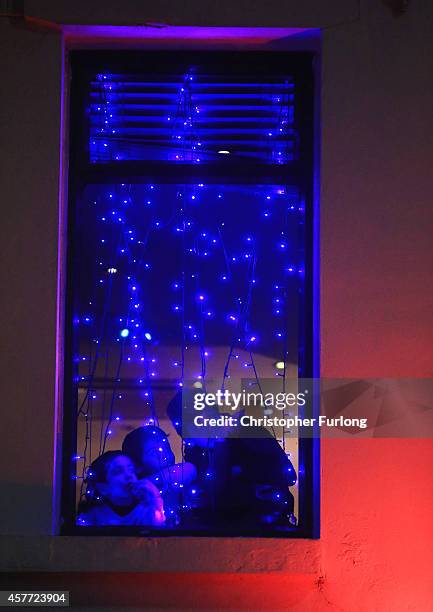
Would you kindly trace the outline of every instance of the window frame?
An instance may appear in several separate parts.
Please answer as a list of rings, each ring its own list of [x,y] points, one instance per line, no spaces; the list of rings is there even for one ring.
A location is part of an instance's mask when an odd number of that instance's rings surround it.
[[[298,474],[299,488],[299,513],[300,521],[293,531],[282,533],[256,530],[250,534],[229,533],[227,529],[220,535],[215,531],[182,531],[141,527],[88,527],[75,525],[76,511],[75,481],[70,477],[74,465],[71,459],[76,453],[77,432],[75,414],[79,387],[75,382],[74,356],[76,352],[74,325],[74,317],[77,307],[74,291],[77,252],[74,243],[79,203],[86,184],[159,182],[169,183],[290,184],[301,190],[305,200],[305,294],[300,325],[306,343],[299,362],[303,378],[318,377],[314,280],[317,276],[314,239],[315,234],[314,185],[315,138],[314,73],[315,54],[309,52],[273,51],[181,51],[174,53],[170,51],[122,50],[74,50],[69,53],[70,69],[69,159],[64,348],[63,424],[61,509],[61,535],[103,535],[168,537],[172,536],[217,537],[318,538],[320,533],[319,524],[320,496],[319,469],[319,453],[320,439],[316,438],[299,438],[299,464],[304,469]],[[223,67],[225,71],[241,66],[252,75],[274,73],[291,75],[295,82],[295,113],[299,115],[299,152],[297,160],[278,165],[225,159],[199,165],[188,163],[164,161],[122,161],[90,163],[88,123],[86,119],[87,84],[93,75],[100,71],[130,73],[143,71],[146,62],[150,62],[154,71],[184,64],[202,64]],[[312,407],[313,414],[318,412],[315,402]]]

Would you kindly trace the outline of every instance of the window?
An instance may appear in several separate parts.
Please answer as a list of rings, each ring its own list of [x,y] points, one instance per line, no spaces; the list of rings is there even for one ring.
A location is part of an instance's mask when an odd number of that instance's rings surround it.
[[[293,402],[282,409],[262,404],[264,395],[297,391],[299,378],[313,377],[312,270],[313,95],[311,54],[280,53],[73,52],[72,61],[69,199],[69,223],[64,430],[63,520],[65,533],[303,536],[316,535],[316,440],[298,438],[295,428],[264,422],[273,415],[294,417],[308,409]],[[246,403],[248,393],[263,398],[252,410]]]

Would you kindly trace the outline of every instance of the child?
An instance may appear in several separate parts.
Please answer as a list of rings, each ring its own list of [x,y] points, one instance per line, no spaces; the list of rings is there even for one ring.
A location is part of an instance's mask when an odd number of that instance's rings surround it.
[[[168,441],[167,434],[161,429],[155,426],[143,426],[132,431],[125,437],[122,447],[124,453],[132,458],[137,466],[139,476],[148,480],[156,486],[163,497],[167,515],[175,515],[178,509],[186,507],[185,499],[188,495],[188,487],[196,477],[196,468],[190,463],[175,464],[175,457]]]
[[[165,521],[163,503],[158,489],[148,480],[138,480],[133,462],[120,451],[109,451],[97,458],[89,468],[86,481],[87,486],[86,493],[87,505],[83,503],[77,524],[95,526],[118,525],[133,525],[162,526]]]

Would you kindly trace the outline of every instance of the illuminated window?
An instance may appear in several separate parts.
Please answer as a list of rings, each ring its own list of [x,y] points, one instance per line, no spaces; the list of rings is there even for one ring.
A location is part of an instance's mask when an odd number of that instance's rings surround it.
[[[313,377],[312,240],[313,125],[312,58],[308,54],[77,52],[72,54],[71,141],[70,159],[68,289],[65,386],[63,514],[64,532],[94,533],[298,536],[317,536],[315,440],[299,439],[294,428],[270,422],[273,417],[294,418],[306,409],[295,403],[282,408],[268,405],[246,406],[246,394],[290,393],[300,378]]]

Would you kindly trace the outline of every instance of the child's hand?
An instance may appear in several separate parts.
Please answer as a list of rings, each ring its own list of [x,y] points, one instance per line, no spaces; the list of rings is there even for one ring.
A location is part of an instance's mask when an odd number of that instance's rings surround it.
[[[146,479],[142,480],[139,480],[130,484],[130,489],[133,496],[143,504],[147,506],[153,515],[152,522],[153,525],[158,526],[165,524],[165,517],[162,497],[161,497],[159,489],[150,481]]]
[[[165,521],[164,506],[161,495],[158,488],[146,478],[142,480],[137,480],[136,482],[132,482],[129,486],[131,493],[140,503],[139,505],[144,505],[151,514],[152,518],[151,524],[157,526],[164,525]]]
[[[148,479],[142,479],[134,482],[130,484],[130,490],[133,496],[138,500],[143,501],[150,504],[156,504],[160,497],[160,493],[156,486]]]

